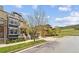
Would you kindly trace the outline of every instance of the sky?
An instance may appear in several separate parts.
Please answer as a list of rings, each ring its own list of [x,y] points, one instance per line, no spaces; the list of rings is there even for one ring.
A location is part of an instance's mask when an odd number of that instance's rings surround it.
[[[23,16],[26,20],[27,16],[26,18],[27,15],[32,15],[34,10],[39,9],[37,8],[41,8],[45,13],[47,18],[48,18],[48,22],[52,27],[59,26],[65,26],[72,25],[79,24],[79,5],[4,5],[4,10],[8,12],[16,11],[17,12],[23,14]]]

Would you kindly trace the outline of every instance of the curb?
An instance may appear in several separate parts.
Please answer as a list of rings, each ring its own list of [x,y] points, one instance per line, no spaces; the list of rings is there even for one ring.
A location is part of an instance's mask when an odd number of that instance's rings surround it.
[[[47,42],[43,43],[42,43],[35,46],[33,46],[29,48],[24,49],[20,51],[14,53],[23,53],[21,52],[26,51],[30,49],[34,48],[38,46],[40,46],[47,43]]]

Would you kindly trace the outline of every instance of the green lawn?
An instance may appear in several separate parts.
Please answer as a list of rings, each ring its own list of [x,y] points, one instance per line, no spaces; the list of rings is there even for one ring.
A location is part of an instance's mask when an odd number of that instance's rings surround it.
[[[54,36],[52,37],[60,38],[66,36],[79,36],[79,30],[73,29],[75,28],[72,28],[68,29],[62,29],[58,34],[57,32],[58,36]]]
[[[46,42],[45,40],[37,40],[36,42],[32,41],[31,42],[23,43],[11,46],[3,47],[0,48],[0,53],[4,53],[11,52],[16,52],[26,48],[32,47],[32,46]]]
[[[71,29],[66,29],[62,30],[59,34],[61,36],[79,36],[79,30]]]

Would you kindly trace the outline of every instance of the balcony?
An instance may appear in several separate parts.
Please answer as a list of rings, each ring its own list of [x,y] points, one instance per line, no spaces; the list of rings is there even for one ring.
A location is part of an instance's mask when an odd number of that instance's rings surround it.
[[[8,25],[10,27],[18,27],[19,25],[19,23],[17,19],[13,18],[9,18]]]
[[[9,23],[8,27],[14,27],[18,28],[19,26],[18,25],[10,24]]]

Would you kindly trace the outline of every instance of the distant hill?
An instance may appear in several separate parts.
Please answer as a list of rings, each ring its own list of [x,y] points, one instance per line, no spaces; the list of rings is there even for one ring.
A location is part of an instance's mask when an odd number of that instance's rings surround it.
[[[61,27],[58,28],[65,29],[71,29],[71,28],[75,29],[79,29],[79,24],[75,25],[71,25],[67,26]]]
[[[60,33],[57,34],[60,36],[79,36],[79,24],[75,25],[71,25],[62,27],[57,27],[60,29]],[[56,29],[57,29],[57,28],[56,27]]]

